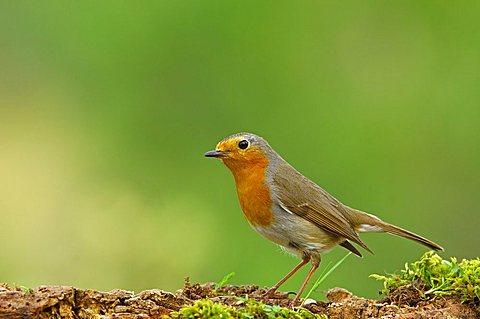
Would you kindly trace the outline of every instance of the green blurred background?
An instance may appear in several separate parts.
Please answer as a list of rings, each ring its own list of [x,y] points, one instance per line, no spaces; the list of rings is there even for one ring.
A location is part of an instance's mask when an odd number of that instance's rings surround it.
[[[216,281],[234,270],[233,284],[272,285],[298,262],[250,229],[241,212],[230,172],[218,161],[202,157],[222,138],[238,131],[251,131],[264,137],[290,163],[348,205],[377,214],[384,219],[428,237],[447,248],[443,256],[471,258],[479,255],[480,123],[480,2],[418,1],[285,1],[3,1],[0,5],[0,191],[1,244],[0,281],[33,287],[42,284],[63,284],[100,290],[161,288],[172,291],[182,287],[186,275],[196,282]],[[380,233],[361,236],[376,254],[350,258],[323,285],[323,289],[341,285],[363,296],[376,297],[379,286],[368,274],[390,272],[419,257],[426,249],[412,242]],[[341,258],[347,252],[340,247],[323,256],[323,267]],[[304,269],[284,286],[287,290],[297,290],[308,269]]]

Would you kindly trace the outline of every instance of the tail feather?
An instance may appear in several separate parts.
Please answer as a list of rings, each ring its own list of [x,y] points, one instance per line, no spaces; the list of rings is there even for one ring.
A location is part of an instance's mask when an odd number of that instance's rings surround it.
[[[435,250],[443,250],[443,248],[437,244],[432,241],[414,233],[383,221],[374,215],[370,214],[351,208],[350,207],[348,211],[350,220],[356,225],[357,231],[364,232],[386,232],[415,241],[428,247]]]
[[[381,227],[387,232],[398,236],[413,240],[417,242],[435,250],[443,250],[443,247],[440,246],[432,241],[414,233],[396,226],[386,223],[384,223]]]

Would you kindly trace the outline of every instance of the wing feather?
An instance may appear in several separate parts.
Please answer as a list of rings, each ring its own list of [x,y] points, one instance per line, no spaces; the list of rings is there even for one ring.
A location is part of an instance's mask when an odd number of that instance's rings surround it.
[[[293,213],[313,223],[319,227],[333,234],[352,241],[369,251],[368,247],[361,241],[353,226],[347,218],[346,207],[320,187],[301,174],[287,163],[282,163],[277,166],[276,174],[274,174],[272,179],[276,190],[277,198],[280,202],[280,206],[290,213]]]

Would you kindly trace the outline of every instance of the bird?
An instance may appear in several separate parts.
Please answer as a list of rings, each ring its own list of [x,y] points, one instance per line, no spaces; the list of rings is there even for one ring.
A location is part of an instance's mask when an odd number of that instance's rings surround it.
[[[252,133],[240,132],[229,136],[219,141],[214,150],[206,152],[203,156],[220,159],[233,174],[240,206],[247,221],[254,230],[267,239],[275,243],[288,252],[301,258],[301,262],[266,292],[264,296],[271,296],[298,270],[310,262],[311,268],[297,293],[291,302],[291,306],[296,305],[310,279],[320,265],[321,255],[338,245],[361,257],[361,253],[353,244],[357,245],[371,253],[372,252],[359,237],[359,233],[385,232],[412,240],[435,250],[444,250],[441,246],[426,238],[382,220],[377,216],[355,209],[343,204],[318,185],[300,173],[276,152],[265,139]]]

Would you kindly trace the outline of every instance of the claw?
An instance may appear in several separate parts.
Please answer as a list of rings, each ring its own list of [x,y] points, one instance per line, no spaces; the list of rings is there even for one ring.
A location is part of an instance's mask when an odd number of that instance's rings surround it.
[[[293,309],[296,305],[298,301],[298,297],[296,296],[291,302],[288,307],[289,309]]]
[[[263,294],[262,293],[262,298],[279,299],[288,298],[291,294],[295,294],[297,293],[292,291],[284,292],[278,292],[276,289],[270,288]]]

